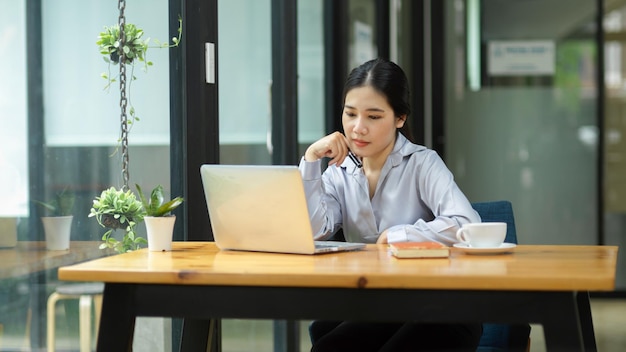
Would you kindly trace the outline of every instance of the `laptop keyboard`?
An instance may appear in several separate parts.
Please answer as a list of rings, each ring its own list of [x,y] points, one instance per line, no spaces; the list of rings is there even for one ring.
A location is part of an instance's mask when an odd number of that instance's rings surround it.
[[[318,248],[328,248],[337,247],[339,243],[335,242],[322,242],[318,241],[316,242],[315,243],[315,247]]]

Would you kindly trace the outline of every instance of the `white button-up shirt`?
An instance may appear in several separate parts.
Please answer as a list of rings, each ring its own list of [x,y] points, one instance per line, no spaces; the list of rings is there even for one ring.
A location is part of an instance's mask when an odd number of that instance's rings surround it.
[[[370,201],[368,182],[362,168],[358,168],[348,157],[340,166],[330,166],[322,173],[321,160],[306,162],[303,157],[299,166],[303,178],[309,213],[315,239],[322,240],[330,237],[342,227],[346,241],[353,242],[375,243],[381,233],[388,229],[388,242],[415,241],[435,241],[450,245],[457,242],[456,231],[463,224],[482,221],[479,216],[455,182],[452,174],[436,152],[425,147],[411,143],[399,132],[396,142],[382,169],[374,195]]]

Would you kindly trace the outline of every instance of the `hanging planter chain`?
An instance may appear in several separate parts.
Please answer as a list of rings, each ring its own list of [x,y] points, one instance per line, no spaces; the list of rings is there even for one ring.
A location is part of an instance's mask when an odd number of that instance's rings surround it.
[[[119,72],[120,92],[120,107],[121,111],[120,116],[121,131],[120,135],[122,166],[123,190],[128,190],[129,176],[128,131],[128,119],[126,111],[127,111],[128,100],[126,94],[126,54],[123,48],[125,47],[125,17],[124,12],[126,4],[126,0],[119,0],[118,4],[119,14],[119,19],[118,23],[119,27],[120,48],[119,55],[120,55],[119,62],[120,74]]]

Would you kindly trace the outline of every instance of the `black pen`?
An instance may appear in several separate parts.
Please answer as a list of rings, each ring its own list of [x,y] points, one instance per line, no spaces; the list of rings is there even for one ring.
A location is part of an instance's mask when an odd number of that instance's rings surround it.
[[[348,154],[348,156],[353,162],[356,166],[358,168],[362,168],[362,163],[357,156],[352,153],[354,152],[349,151]]]

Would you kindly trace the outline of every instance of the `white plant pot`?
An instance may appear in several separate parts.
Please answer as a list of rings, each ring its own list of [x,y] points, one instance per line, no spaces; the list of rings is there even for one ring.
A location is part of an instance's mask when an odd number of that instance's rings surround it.
[[[17,219],[14,217],[0,217],[0,248],[11,248],[17,246]]]
[[[173,214],[172,216],[156,217],[146,216],[144,219],[146,226],[148,241],[148,247],[149,251],[171,251],[173,236],[173,229],[176,218]]]
[[[43,224],[46,244],[46,250],[69,250],[70,246],[70,235],[73,216],[58,216],[56,217],[42,217],[41,219]]]

